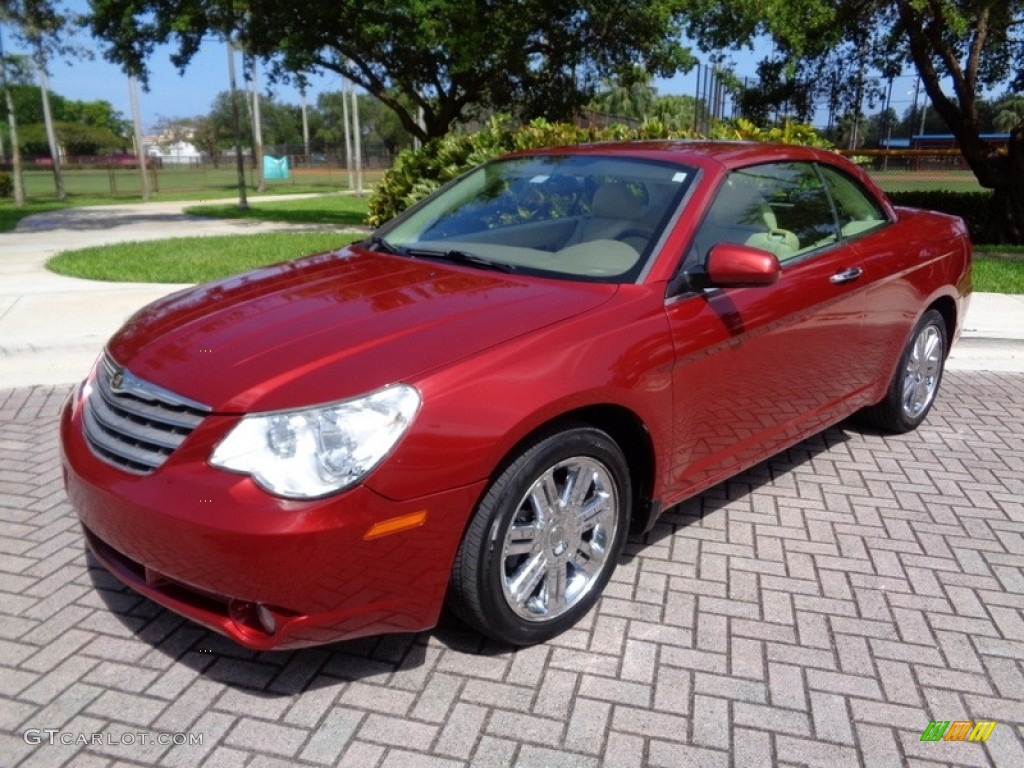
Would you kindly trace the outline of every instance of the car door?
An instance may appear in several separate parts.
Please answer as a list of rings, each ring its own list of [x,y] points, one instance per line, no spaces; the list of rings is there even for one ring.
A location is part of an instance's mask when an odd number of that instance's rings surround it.
[[[921,311],[931,283],[927,276],[935,261],[950,251],[951,243],[929,241],[927,229],[904,222],[892,221],[885,209],[858,181],[832,167],[824,166],[821,171],[835,205],[841,233],[858,255],[857,263],[862,267],[866,281],[871,284],[866,296],[864,332],[865,340],[865,364],[887,381]]]
[[[674,485],[682,497],[750,465],[845,415],[869,383],[864,357],[863,318],[865,303],[856,254],[842,241],[833,206],[813,163],[790,162],[758,165],[733,171],[723,182],[696,233],[688,262],[704,263],[715,242],[734,242],[773,251],[782,266],[782,277],[772,286],[713,289],[670,297],[666,306],[675,352],[673,379],[675,424]]]

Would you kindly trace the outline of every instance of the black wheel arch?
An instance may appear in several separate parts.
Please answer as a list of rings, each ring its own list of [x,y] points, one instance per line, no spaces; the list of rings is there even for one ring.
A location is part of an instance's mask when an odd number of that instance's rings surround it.
[[[922,315],[933,309],[939,312],[943,319],[945,325],[947,342],[945,352],[946,358],[949,355],[956,332],[958,319],[956,302],[950,296],[941,296],[924,309]]]
[[[655,483],[656,459],[653,441],[649,430],[637,414],[622,405],[606,403],[586,406],[565,412],[534,427],[512,446],[494,468],[491,477],[496,477],[521,454],[525,446],[545,437],[576,427],[592,427],[607,433],[623,452],[629,469],[633,494],[630,526],[633,531],[647,530],[652,521],[652,509],[657,508],[651,497]]]

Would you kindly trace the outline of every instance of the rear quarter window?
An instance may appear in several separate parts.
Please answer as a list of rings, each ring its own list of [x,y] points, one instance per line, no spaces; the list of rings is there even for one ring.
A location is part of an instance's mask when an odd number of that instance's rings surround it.
[[[823,165],[820,169],[826,185],[835,205],[841,234],[844,238],[851,237],[876,229],[888,223],[888,218],[884,210],[874,197],[858,182],[837,169]]]

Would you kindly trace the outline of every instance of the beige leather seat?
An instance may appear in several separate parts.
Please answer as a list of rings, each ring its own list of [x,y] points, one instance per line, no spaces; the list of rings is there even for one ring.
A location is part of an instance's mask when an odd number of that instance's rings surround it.
[[[604,184],[596,190],[591,205],[590,215],[581,221],[571,242],[582,243],[597,240],[619,240],[626,243],[639,252],[643,252],[649,237],[635,232],[649,233],[649,228],[644,220],[645,209],[635,195],[623,184]],[[632,234],[628,237],[621,236],[628,232]]]
[[[793,232],[779,228],[775,213],[766,203],[760,206],[760,217],[767,231],[754,234],[747,239],[745,244],[754,247],[773,253],[780,261],[784,261],[795,256],[799,250],[800,246],[798,238]]]

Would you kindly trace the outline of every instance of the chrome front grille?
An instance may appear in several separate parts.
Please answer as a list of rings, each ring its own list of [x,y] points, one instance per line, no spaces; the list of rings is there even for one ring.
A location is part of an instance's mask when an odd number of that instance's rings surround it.
[[[96,379],[84,405],[83,416],[86,439],[94,453],[105,462],[124,470],[138,474],[148,474],[160,466],[198,425],[210,411],[208,407],[140,379],[105,356],[97,373]]]

